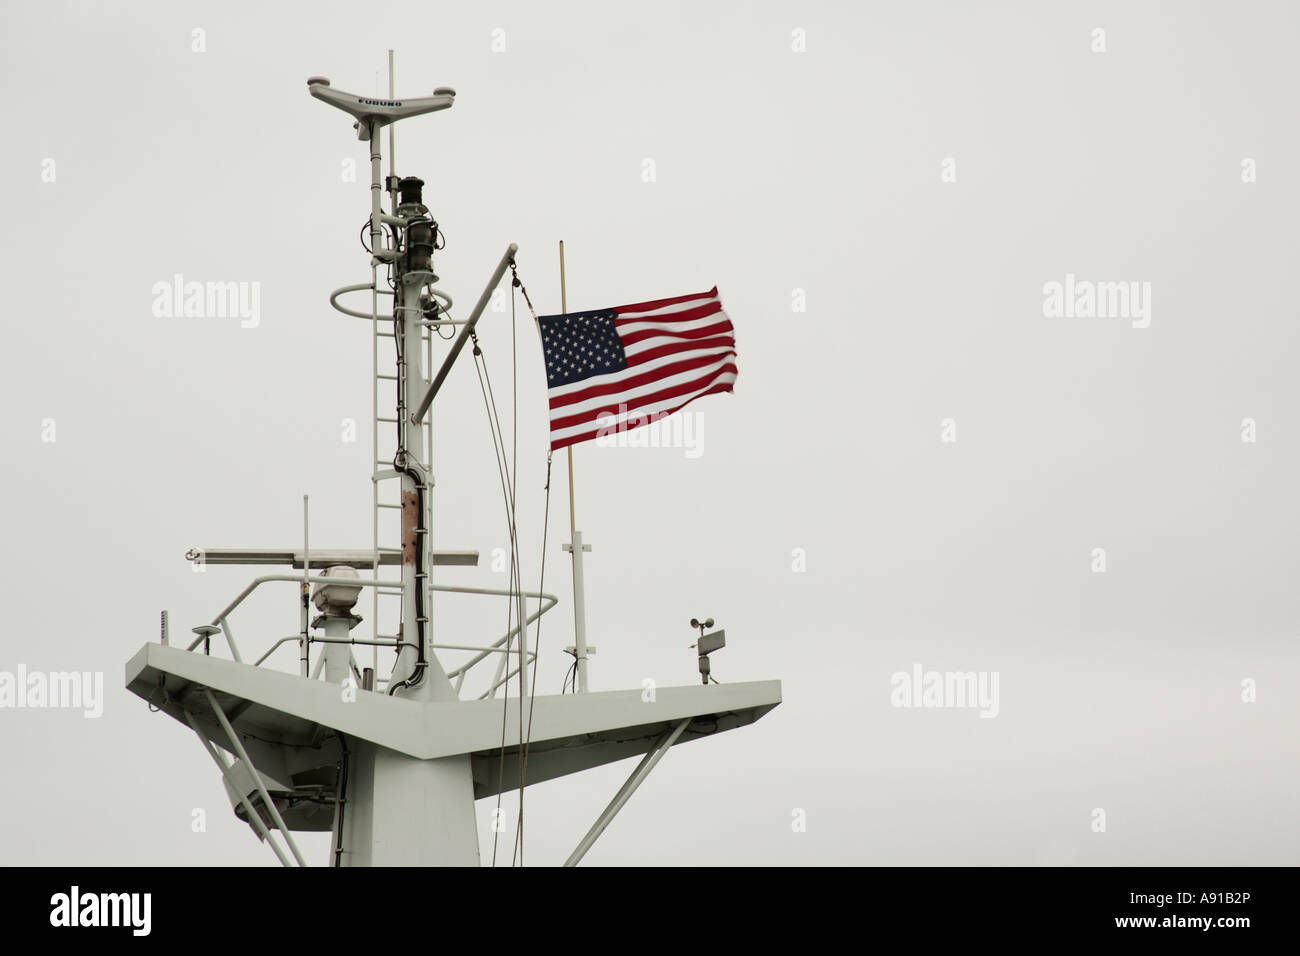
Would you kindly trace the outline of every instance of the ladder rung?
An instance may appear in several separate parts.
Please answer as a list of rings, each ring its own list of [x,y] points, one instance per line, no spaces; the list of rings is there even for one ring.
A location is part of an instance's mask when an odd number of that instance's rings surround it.
[[[399,422],[399,419],[395,418],[379,417],[375,420],[382,423],[391,423],[395,424]]]
[[[404,507],[403,505],[399,504],[391,504],[379,502],[376,506],[381,508],[396,509],[400,509]]]
[[[377,374],[376,377],[380,379],[385,380],[397,381],[398,377],[394,375]]]
[[[376,332],[376,335],[382,337],[395,337],[393,333],[383,332]]]

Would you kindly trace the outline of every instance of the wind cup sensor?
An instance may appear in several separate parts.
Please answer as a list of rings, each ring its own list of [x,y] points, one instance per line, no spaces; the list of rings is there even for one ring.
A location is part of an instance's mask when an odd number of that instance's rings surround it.
[[[692,627],[700,630],[700,637],[698,641],[690,646],[697,649],[698,654],[699,668],[703,684],[707,685],[711,679],[709,654],[725,646],[725,631],[721,630],[707,634],[705,632],[707,628],[714,626],[714,621],[711,617],[702,622],[694,618],[690,622]]]

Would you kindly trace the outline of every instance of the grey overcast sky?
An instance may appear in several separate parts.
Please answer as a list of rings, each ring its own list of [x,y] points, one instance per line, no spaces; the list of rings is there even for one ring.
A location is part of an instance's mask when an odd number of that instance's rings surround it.
[[[161,3],[52,3],[0,7],[0,71],[9,116],[0,179],[5,216],[0,501],[6,594],[0,670],[103,672],[103,712],[0,708],[0,860],[6,863],[275,865],[274,858],[232,814],[215,770],[191,733],[123,689],[123,668],[169,611],[175,633],[208,620],[253,576],[249,569],[192,570],[182,556],[192,546],[290,547],[301,540],[301,495],[310,494],[314,544],[370,545],[370,331],[327,307],[329,290],[370,277],[356,234],[369,213],[364,151],[344,115],[307,96],[310,74],[358,94],[386,91],[386,49],[396,49],[398,95],[456,87],[455,109],[399,126],[398,173],[419,176],[448,244],[435,260],[445,288],[466,308],[509,241],[539,311],[560,312],[557,241],[566,240],[569,308],[591,309],[717,287],[736,328],[740,374],[735,391],[691,406],[697,449],[577,446],[577,522],[588,538],[588,614],[595,690],[696,682],[689,618],[711,614],[728,633],[713,669],[720,681],[782,679],[785,702],[754,726],[674,749],[591,851],[589,864],[1293,864],[1300,862],[1297,799],[1300,433],[1296,296],[1298,10],[1290,3]],[[461,362],[436,406],[436,545],[482,551],[481,567],[441,573],[446,582],[504,586],[489,557],[507,538],[486,420],[470,363]],[[540,346],[521,316],[518,355],[520,510],[526,584],[539,575],[547,418]],[[530,790],[527,859],[559,864],[632,768],[627,762]],[[541,630],[540,689],[558,693],[572,643],[565,480],[558,466],[545,585],[565,598]],[[179,274],[187,281],[258,283],[258,321],[155,316],[153,288]],[[895,707],[898,672],[997,674],[998,709]],[[298,626],[292,588],[260,597],[232,623],[242,644],[259,651]],[[436,609],[439,639],[478,643],[504,630],[504,609],[446,601]],[[488,312],[480,333],[499,398],[510,405],[510,313]],[[1055,314],[1051,283],[1065,288],[1132,292],[1120,315]],[[325,837],[304,840],[313,862],[325,862]],[[491,847],[487,800],[479,804],[483,848]]]

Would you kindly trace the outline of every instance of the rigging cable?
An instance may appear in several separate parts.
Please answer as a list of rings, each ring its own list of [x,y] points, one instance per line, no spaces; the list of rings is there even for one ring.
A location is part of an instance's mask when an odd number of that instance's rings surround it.
[[[520,763],[521,801],[517,835],[517,841],[519,848],[519,864],[523,866],[523,813],[522,796],[531,741],[532,720],[536,693],[537,673],[540,668],[540,628],[543,614],[539,613],[537,618],[533,644],[534,652],[529,701],[527,731],[524,737],[523,751]],[[545,494],[544,519],[538,593],[545,594],[544,588],[547,544],[549,525],[549,509],[552,463],[552,452],[548,449]],[[574,667],[576,672],[577,661],[575,656]]]
[[[512,425],[512,453],[507,452],[494,391],[483,350],[475,332],[470,333],[476,371],[488,416],[499,479],[506,508],[511,545],[511,571],[509,592],[522,602],[522,567],[517,525],[518,371],[517,315],[513,288],[519,288],[536,323],[537,316],[526,289],[520,281],[512,261],[512,395],[514,418]],[[530,747],[533,710],[536,689],[538,653],[541,622],[539,613],[535,632],[529,712],[526,729],[523,716],[524,666],[519,667],[519,737],[520,741],[519,808],[512,861],[523,865],[523,809],[527,759]],[[495,866],[499,843],[501,803],[503,789],[507,710],[503,705],[501,740],[497,782],[497,804],[493,814],[493,866]],[[553,454],[548,451],[539,593],[544,591],[546,547],[548,542],[550,487]],[[505,693],[508,700],[509,639],[512,633],[516,602],[512,599],[508,606]],[[518,622],[521,662],[527,659],[527,619],[525,615]],[[573,667],[576,676],[576,658]]]
[[[516,838],[520,865],[523,865],[523,839],[524,835],[523,798],[527,763],[530,750],[532,721],[536,692],[537,674],[540,663],[540,633],[543,614],[539,613],[536,622],[533,646],[533,665],[531,685],[529,693],[529,710],[526,734],[521,734],[523,741],[523,750],[520,760],[520,806]],[[544,516],[538,594],[544,593],[547,548],[549,527],[549,511],[553,450],[548,449],[545,492]],[[537,316],[525,287],[518,276],[516,267],[513,261],[511,265],[512,277],[512,346],[516,343],[515,334],[516,329],[514,288],[520,290],[536,325]],[[575,652],[574,668],[576,685],[577,658]],[[520,631],[526,634],[526,624]],[[516,397],[516,426],[517,430],[517,401]],[[522,690],[521,686],[521,715],[522,711]],[[517,346],[515,346],[516,360],[517,367]]]
[[[344,849],[344,815],[347,802],[347,794],[350,754],[345,735],[337,734],[341,749],[341,755],[336,778],[335,824],[336,834],[332,865],[340,868]]]
[[[518,551],[514,513],[515,503],[510,491],[512,483],[497,409],[484,354],[475,332],[470,332],[475,368],[488,417],[498,475],[506,508],[511,547],[511,590],[517,581]],[[507,626],[507,639],[503,704],[501,741],[497,783],[497,803],[493,817],[493,866],[495,866],[499,840],[502,790],[504,771],[507,710],[504,703],[508,696],[510,638],[514,629],[515,602],[511,599],[508,603]],[[521,641],[523,636],[523,629],[521,625]]]
[[[517,325],[514,289],[519,282],[512,259],[511,334],[512,372],[512,443],[511,470],[513,474],[511,495],[514,506],[511,513],[512,531],[516,543],[515,554],[515,584],[518,594],[517,601],[520,607],[519,729],[518,737],[521,750],[525,750],[523,714],[525,671],[524,666],[527,661],[527,635],[526,604],[522,594],[522,566],[518,548],[517,513],[518,487],[518,374]],[[516,834],[516,846],[522,867],[521,837],[523,825],[525,787],[524,764],[521,752],[519,762],[519,801]],[[512,850],[512,860],[516,854]]]

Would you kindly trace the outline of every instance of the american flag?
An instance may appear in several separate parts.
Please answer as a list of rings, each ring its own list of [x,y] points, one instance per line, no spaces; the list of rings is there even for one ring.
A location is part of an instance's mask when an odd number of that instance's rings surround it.
[[[634,428],[670,414],[705,394],[731,391],[737,376],[734,328],[723,310],[715,286],[711,291],[600,310],[538,317],[549,387],[551,449],[556,449],[594,438],[599,434]]]

